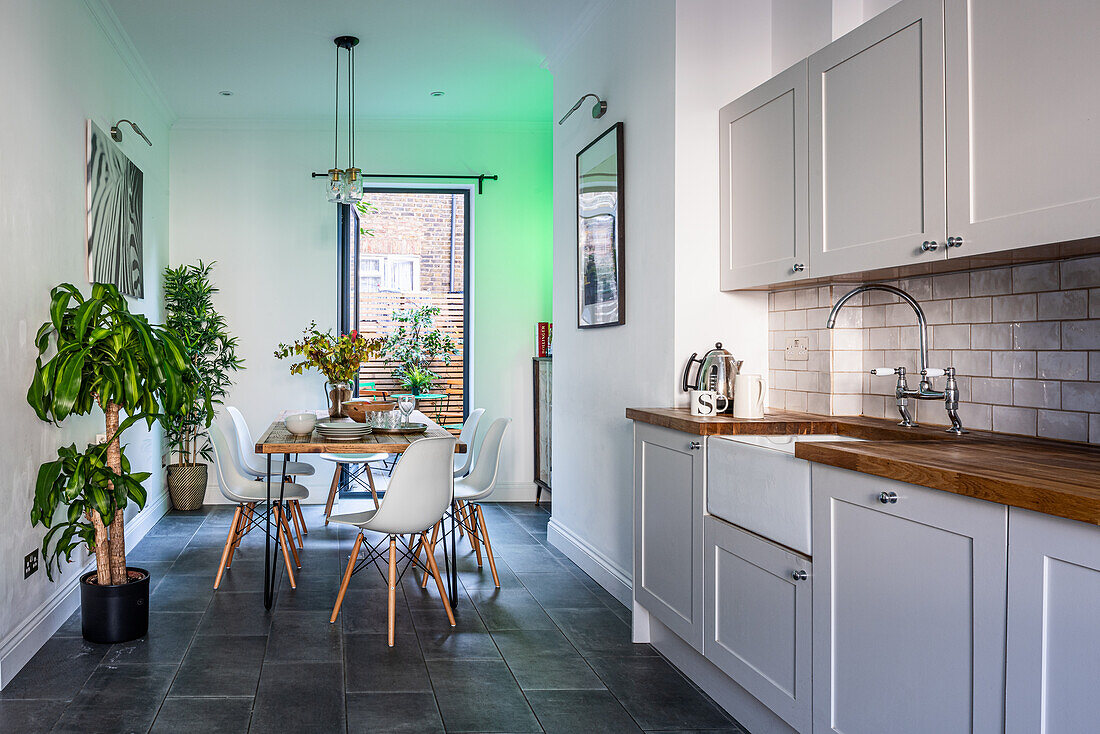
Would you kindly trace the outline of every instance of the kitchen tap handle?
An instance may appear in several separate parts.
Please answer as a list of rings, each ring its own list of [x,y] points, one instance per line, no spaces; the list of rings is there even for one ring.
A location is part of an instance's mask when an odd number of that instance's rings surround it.
[[[878,367],[870,369],[870,374],[878,376],[887,376],[891,375],[898,374],[898,368],[886,367]]]
[[[925,377],[932,378],[939,377],[947,374],[947,369],[937,368],[927,368],[920,373]]]

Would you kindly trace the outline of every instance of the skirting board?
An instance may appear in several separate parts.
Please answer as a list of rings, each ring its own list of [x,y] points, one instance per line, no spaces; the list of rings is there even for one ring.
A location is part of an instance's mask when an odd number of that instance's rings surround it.
[[[93,555],[80,570],[67,569],[63,584],[34,611],[24,624],[12,632],[0,645],[0,691],[4,688],[62,625],[79,606],[79,577],[95,567],[95,560]],[[148,505],[133,519],[126,523],[126,546],[131,547],[140,541],[167,512],[170,506],[166,488],[155,504]]]
[[[630,609],[632,602],[632,575],[552,517],[547,526],[547,537],[550,543],[583,570],[613,596]]]
[[[788,724],[655,618],[651,616],[652,645],[688,678],[700,688],[747,730],[755,734],[798,734]]]
[[[536,485],[532,482],[501,482],[496,484],[488,502],[499,503],[527,503],[534,502],[536,494]],[[302,504],[323,505],[326,501],[330,487],[331,475],[326,479],[319,479],[316,475],[300,482],[309,490],[310,496]],[[216,476],[210,478],[204,500],[204,504],[216,505],[227,504],[235,504],[224,497],[217,484]],[[273,484],[273,493],[277,492],[277,484]]]

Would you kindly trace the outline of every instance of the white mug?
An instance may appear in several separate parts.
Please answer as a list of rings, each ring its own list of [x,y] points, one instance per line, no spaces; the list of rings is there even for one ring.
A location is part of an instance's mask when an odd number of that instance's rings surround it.
[[[689,394],[690,398],[690,411],[692,415],[705,417],[715,415],[728,407],[728,399],[724,396],[715,391],[701,390],[691,390]]]
[[[735,418],[762,418],[764,414],[764,398],[766,390],[766,382],[760,375],[746,374],[738,374],[735,380],[735,385],[733,405],[733,414]]]

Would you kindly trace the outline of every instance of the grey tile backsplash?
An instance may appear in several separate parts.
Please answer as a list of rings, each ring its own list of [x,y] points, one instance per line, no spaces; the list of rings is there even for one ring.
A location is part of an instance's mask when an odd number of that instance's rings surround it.
[[[1100,443],[1100,256],[883,281],[906,290],[921,303],[929,324],[929,366],[957,368],[962,401],[959,413],[967,427],[1008,433]],[[872,292],[847,302],[833,330],[824,328],[831,305],[854,286],[846,283],[776,291],[769,295],[769,406],[831,415],[862,415],[891,418],[897,415],[893,399],[895,378],[870,376],[871,367],[907,366],[914,387],[918,378],[918,332],[913,311],[888,293]],[[948,421],[941,401],[910,401],[918,422],[945,426]],[[806,338],[809,348],[807,361],[787,361],[785,348],[789,338]]]

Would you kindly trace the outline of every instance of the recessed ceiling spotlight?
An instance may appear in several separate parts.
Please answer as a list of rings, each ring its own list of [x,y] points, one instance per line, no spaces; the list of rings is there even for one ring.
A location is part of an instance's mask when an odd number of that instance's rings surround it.
[[[429,96],[436,97],[440,97],[444,96],[445,93],[442,91],[432,91]]]
[[[234,93],[230,90],[220,90],[219,95],[227,97],[232,96],[233,96]]]

